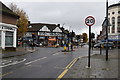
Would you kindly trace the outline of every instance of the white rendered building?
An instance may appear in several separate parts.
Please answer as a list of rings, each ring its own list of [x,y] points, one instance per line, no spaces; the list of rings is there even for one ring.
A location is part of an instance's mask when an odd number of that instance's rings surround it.
[[[108,31],[109,35],[108,33],[108,38],[112,40],[119,40],[120,38],[120,3],[115,4],[111,5],[108,7],[108,18],[112,26],[109,27]]]

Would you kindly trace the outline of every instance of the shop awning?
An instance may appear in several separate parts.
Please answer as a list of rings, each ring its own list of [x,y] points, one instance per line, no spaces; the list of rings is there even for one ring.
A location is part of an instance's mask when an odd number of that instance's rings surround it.
[[[108,39],[108,41],[120,41],[120,39]],[[102,40],[100,41],[105,42],[107,40]]]

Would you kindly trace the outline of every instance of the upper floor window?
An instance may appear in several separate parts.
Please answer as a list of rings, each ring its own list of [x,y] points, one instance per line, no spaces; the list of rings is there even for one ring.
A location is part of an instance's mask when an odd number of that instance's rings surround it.
[[[120,11],[118,11],[118,14],[120,14]]]
[[[118,19],[117,31],[119,34],[120,32],[120,16],[118,16],[118,17],[117,21]]]
[[[108,28],[108,33],[110,33],[110,25]],[[108,18],[109,23],[110,22],[110,18]]]
[[[117,21],[118,19],[118,23],[120,23],[120,17],[119,15]]]
[[[112,14],[115,14],[115,12],[112,12]]]
[[[117,32],[120,33],[120,27],[117,27]]]
[[[115,17],[112,17],[112,33],[115,33]]]

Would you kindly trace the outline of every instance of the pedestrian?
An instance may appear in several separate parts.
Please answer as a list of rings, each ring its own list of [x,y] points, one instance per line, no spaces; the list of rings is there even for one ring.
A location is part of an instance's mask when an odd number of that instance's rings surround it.
[[[33,51],[34,49],[34,43],[32,41],[31,47]]]

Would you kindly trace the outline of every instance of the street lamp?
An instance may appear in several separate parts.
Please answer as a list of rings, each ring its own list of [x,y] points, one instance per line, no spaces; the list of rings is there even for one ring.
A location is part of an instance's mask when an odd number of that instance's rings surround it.
[[[106,39],[105,37],[106,43],[106,61],[108,61],[108,26],[111,26],[110,22],[109,24],[108,15],[108,0],[106,0],[106,16],[104,21],[102,25],[104,28],[105,26],[106,32]]]

